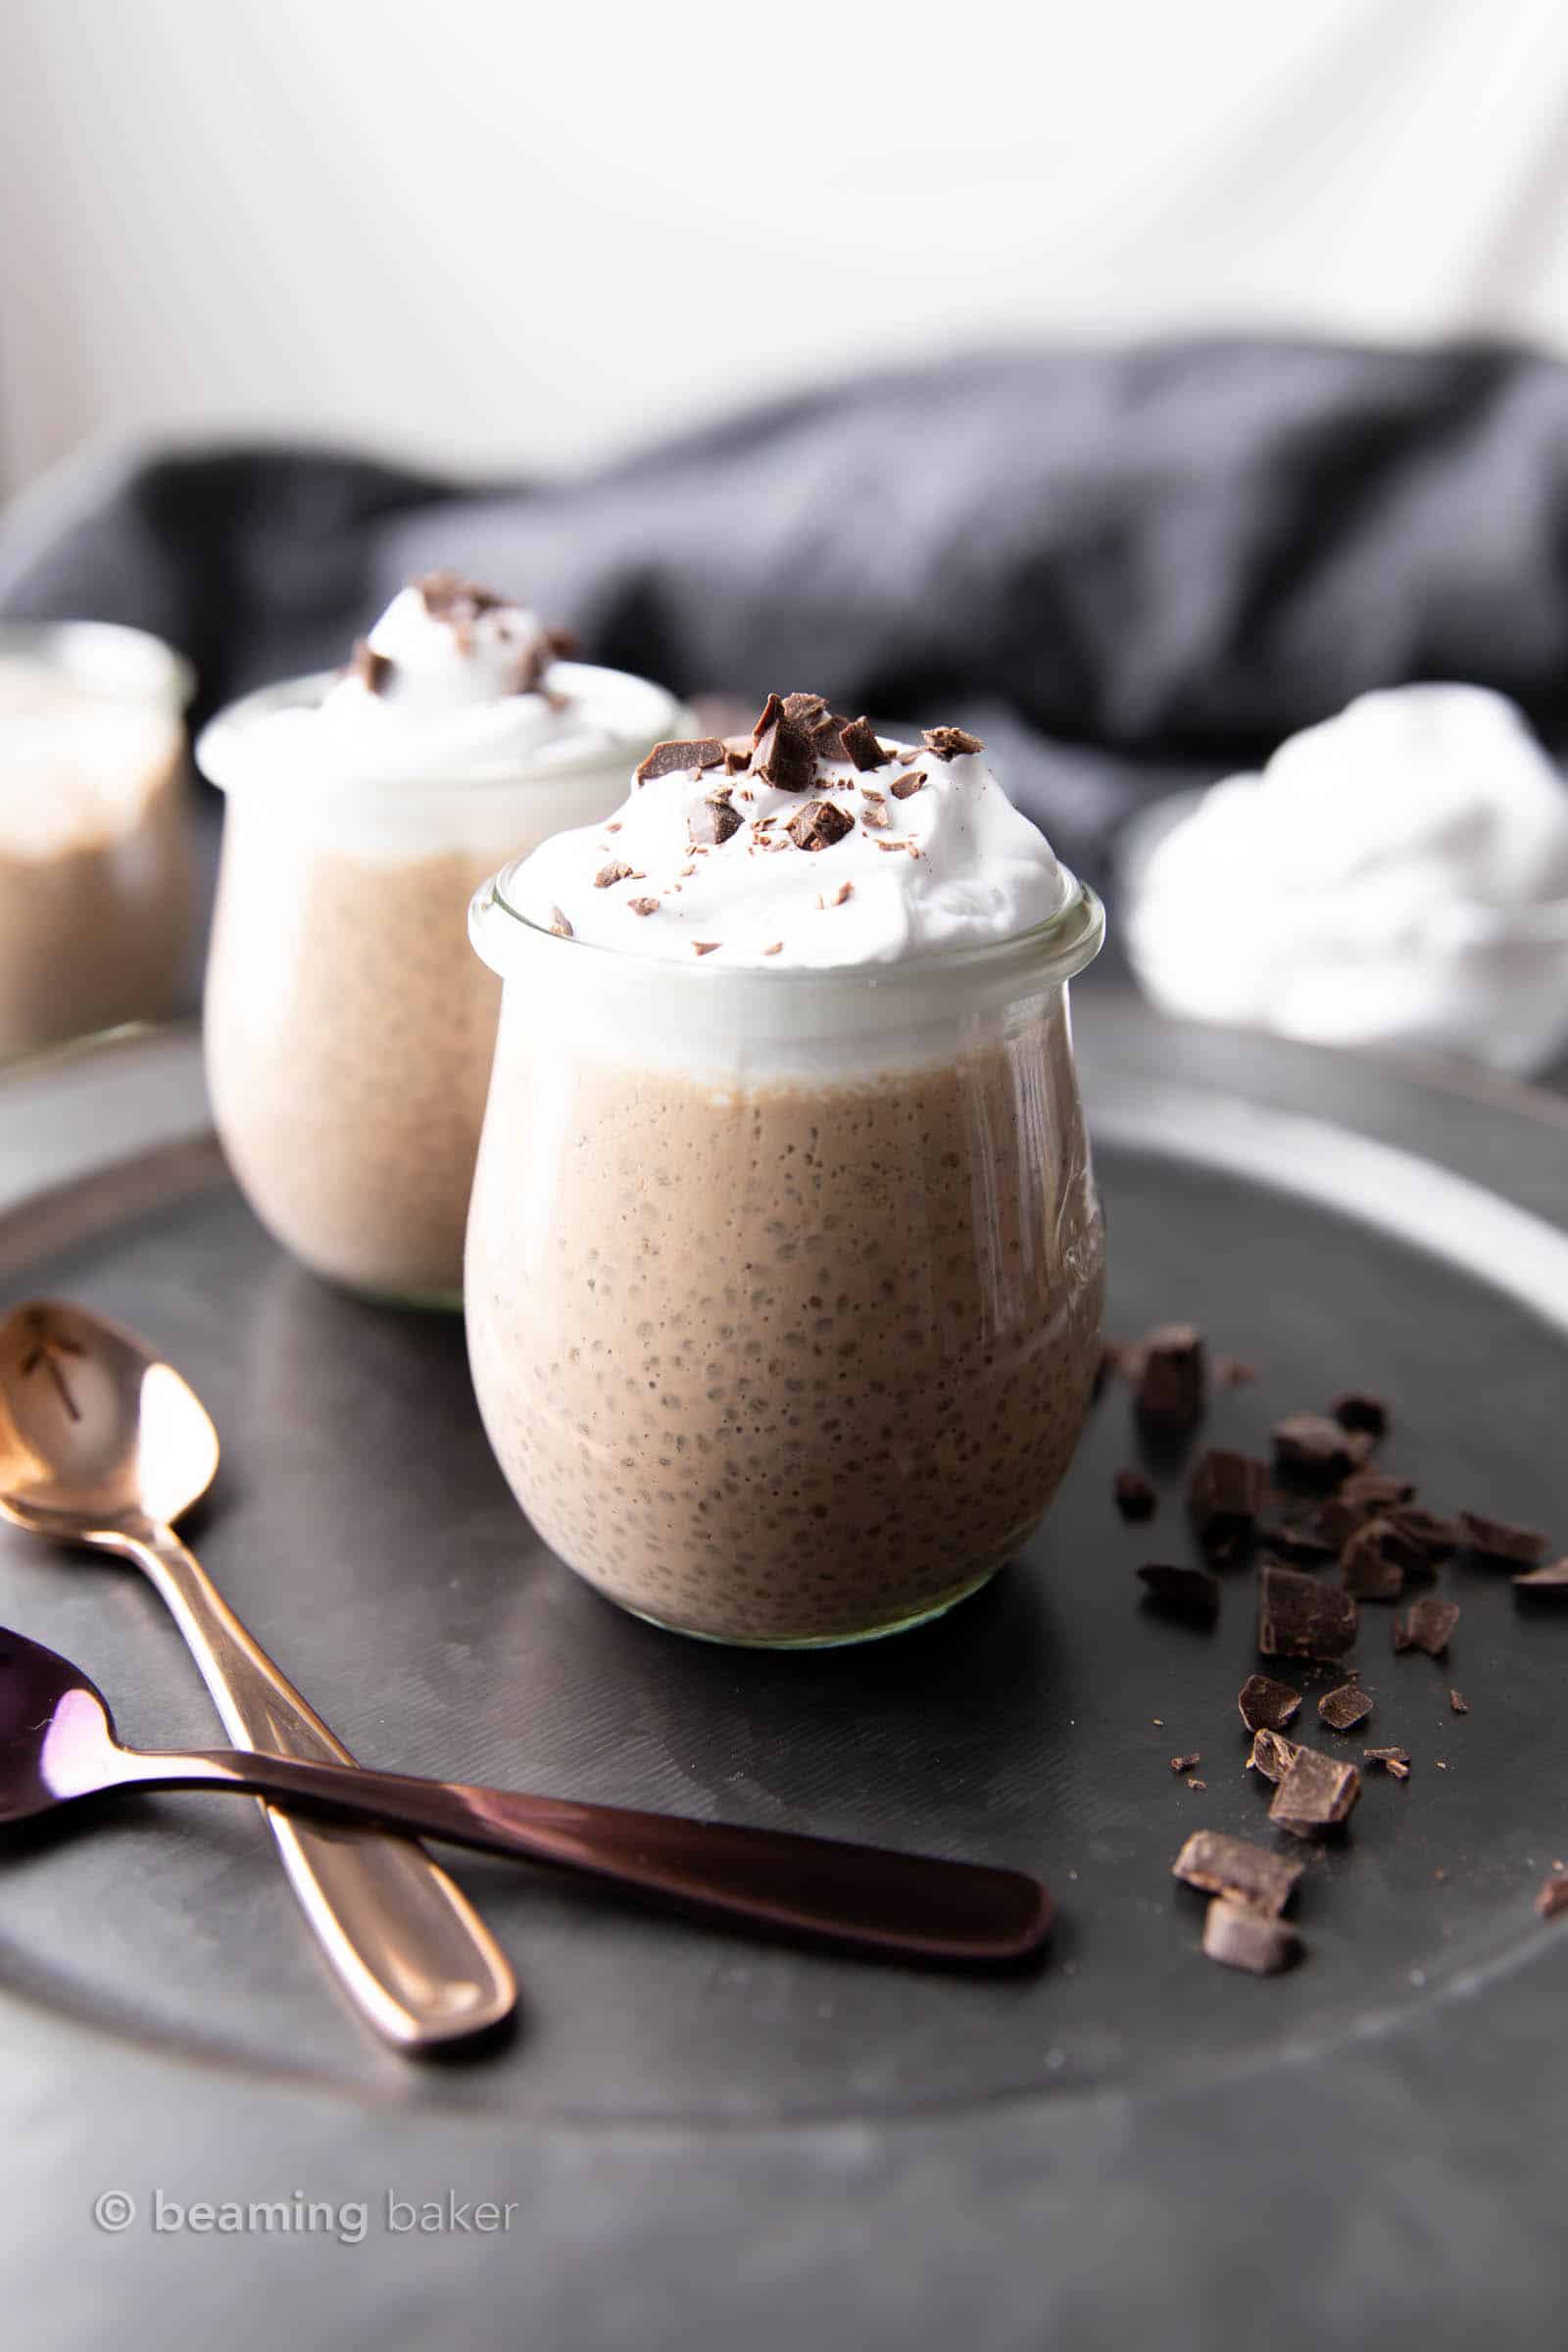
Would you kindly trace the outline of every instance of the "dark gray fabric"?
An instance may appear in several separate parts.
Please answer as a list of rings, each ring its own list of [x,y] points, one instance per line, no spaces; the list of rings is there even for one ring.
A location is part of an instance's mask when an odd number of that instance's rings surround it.
[[[1174,779],[1254,760],[1284,734],[1371,686],[1432,676],[1477,679],[1516,695],[1548,735],[1568,733],[1568,368],[1544,357],[1494,348],[1395,353],[1318,344],[1203,339],[1120,349],[988,354],[875,375],[780,401],[568,480],[465,488],[317,450],[233,450],[125,464],[20,551],[0,530],[0,612],[116,617],[157,628],[194,656],[208,706],[262,680],[332,662],[403,577],[446,562],[477,572],[579,628],[592,657],[660,676],[683,691],[808,686],[887,719],[966,719],[992,737],[1010,786],[1082,868],[1102,881],[1108,842],[1124,813]]]

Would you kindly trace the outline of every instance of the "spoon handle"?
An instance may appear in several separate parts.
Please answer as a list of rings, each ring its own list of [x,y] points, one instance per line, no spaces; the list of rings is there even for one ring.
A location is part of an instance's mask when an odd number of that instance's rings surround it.
[[[404,2049],[430,2047],[484,2031],[511,2015],[517,1992],[510,1965],[459,1888],[430,1857],[409,1840],[305,1823],[268,1804],[266,1815],[296,1896],[345,1988],[374,2029]],[[234,1615],[188,1548],[170,1528],[150,1526],[116,1542],[141,1564],[172,1611],[231,1740],[270,1755],[353,1767],[353,1758]]]
[[[1015,1962],[1040,1949],[1050,1932],[1053,1903],[1043,1884],[1019,1872],[803,1836],[363,1770],[241,1753],[151,1755],[128,1753],[116,1785],[157,1788],[223,1786],[563,1868],[638,1891],[676,1907],[787,1936],[947,1965],[981,1966]]]

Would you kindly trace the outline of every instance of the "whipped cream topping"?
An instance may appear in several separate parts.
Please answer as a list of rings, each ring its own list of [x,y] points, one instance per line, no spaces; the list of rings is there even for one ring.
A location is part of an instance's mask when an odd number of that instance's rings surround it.
[[[1155,843],[1133,874],[1128,942],[1151,988],[1175,1009],[1341,1043],[1407,1039],[1484,1052],[1511,994],[1516,1015],[1530,1028],[1529,993],[1539,982],[1562,1003],[1568,967],[1568,788],[1516,709],[1505,697],[1473,686],[1436,683],[1372,693],[1286,742],[1260,772],[1220,782]],[[1519,1034],[1494,1056],[1517,1066],[1530,1055]]]
[[[634,956],[777,969],[897,962],[1018,935],[1060,910],[1071,885],[1043,836],[1006,799],[984,760],[979,740],[954,728],[929,730],[919,747],[877,738],[863,719],[846,722],[814,696],[770,697],[752,738],[662,745],[641,764],[630,795],[610,820],[548,839],[505,878],[508,903],[533,922]]]

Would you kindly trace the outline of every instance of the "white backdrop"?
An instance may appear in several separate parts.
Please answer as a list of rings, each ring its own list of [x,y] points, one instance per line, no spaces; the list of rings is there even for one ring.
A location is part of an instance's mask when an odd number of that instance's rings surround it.
[[[567,464],[824,370],[967,340],[1206,325],[1306,327],[1388,338],[1502,328],[1568,345],[1568,7],[1554,0],[800,0],[769,12],[733,0],[0,0],[0,482],[13,489],[84,440],[235,430],[324,434],[477,468]]]

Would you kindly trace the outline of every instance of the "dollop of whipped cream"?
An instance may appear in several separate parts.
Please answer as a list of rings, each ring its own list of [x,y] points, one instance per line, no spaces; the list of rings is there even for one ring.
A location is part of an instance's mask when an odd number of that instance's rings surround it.
[[[1260,772],[1218,783],[1153,846],[1129,879],[1128,941],[1146,982],[1172,1009],[1336,1042],[1416,1041],[1473,1051],[1520,1067],[1531,989],[1544,984],[1562,1001],[1568,966],[1568,788],[1513,704],[1488,689],[1434,683],[1366,694],[1340,715],[1289,738]],[[1508,996],[1515,998],[1512,1039],[1494,1052],[1490,1041],[1509,1028]]]
[[[291,754],[339,775],[477,774],[526,761],[556,744],[572,750],[602,733],[553,665],[575,649],[571,633],[547,626],[530,612],[452,572],[435,572],[402,589],[357,648],[349,666],[314,708],[279,712],[272,724],[289,728]]]
[[[608,822],[556,835],[510,872],[505,891],[514,909],[545,927],[637,956],[773,968],[893,962],[1017,935],[1060,910],[1070,885],[1044,836],[1005,798],[983,759],[980,740],[955,728],[928,729],[919,747],[878,738],[863,717],[847,722],[815,695],[770,696],[751,737],[661,744],[640,764],[628,799]]]

